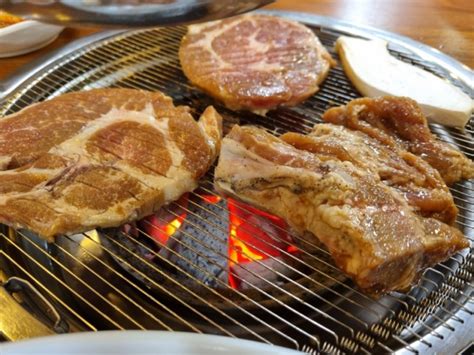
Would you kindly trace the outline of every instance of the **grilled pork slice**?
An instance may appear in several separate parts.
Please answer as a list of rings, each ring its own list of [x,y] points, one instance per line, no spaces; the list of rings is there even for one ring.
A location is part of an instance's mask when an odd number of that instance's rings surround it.
[[[53,147],[72,137],[89,122],[111,111],[114,107],[134,111],[141,111],[148,105],[165,117],[167,110],[171,113],[175,111],[172,100],[159,92],[152,92],[130,89],[107,88],[68,93],[38,104],[33,104],[14,114],[4,117],[0,121],[0,170],[11,169],[33,162]],[[183,107],[178,110],[185,110]]]
[[[324,80],[328,73],[330,66],[335,65],[334,61],[315,35],[310,29],[296,22],[276,17],[264,15],[244,15],[223,20],[189,26],[188,31],[182,40],[179,53],[182,69],[191,82],[232,109],[246,109],[256,111],[266,111],[280,105],[292,106],[312,95],[319,89],[318,85]]]
[[[460,180],[474,178],[474,163],[454,147],[438,140],[430,131],[426,119],[417,103],[409,98],[388,96],[379,98],[362,98],[353,100],[344,106],[329,109],[322,117],[324,121],[345,126],[351,129],[361,131],[389,146],[399,146],[423,158],[433,167],[438,170],[445,182],[450,185]]]
[[[29,228],[51,241],[56,235],[82,232],[98,227],[112,227],[149,215],[165,204],[178,199],[183,193],[195,189],[199,178],[204,175],[215,159],[220,148],[221,130],[221,118],[212,107],[208,107],[197,123],[190,114],[187,107],[174,107],[171,99],[163,94],[131,90],[110,89],[78,93],[54,100],[56,105],[45,102],[5,119],[21,138],[26,119],[30,119],[30,130],[43,137],[38,142],[38,151],[44,151],[47,144],[52,146],[34,161],[18,168],[0,172],[0,222],[19,228]],[[19,144],[10,162],[16,164],[35,159],[37,154],[29,146]],[[77,107],[68,100],[74,96],[82,106],[87,102],[90,106]],[[46,127],[50,128],[51,142],[45,143],[49,137]],[[15,134],[10,136],[15,143]]]
[[[421,158],[398,147],[389,147],[377,140],[360,131],[352,131],[344,127],[330,124],[317,124],[309,135],[304,135],[296,133],[286,133],[279,138],[301,150],[305,150],[317,154],[322,161],[337,159],[341,161],[347,161],[364,170],[377,175],[384,183],[396,189],[405,199],[414,210],[423,216],[436,218],[448,224],[454,224],[458,212],[448,188],[437,171]]]
[[[278,138],[258,128],[235,126],[223,140],[219,161],[215,174],[215,186],[221,193],[235,197],[285,219],[300,235],[310,233],[318,238],[327,248],[338,267],[351,277],[363,291],[372,294],[384,293],[394,290],[405,290],[416,281],[424,268],[444,259],[455,252],[468,246],[466,239],[459,231],[437,220],[418,216],[397,191],[383,183],[376,174],[363,170],[349,161],[340,160],[337,155],[327,160],[327,153],[315,153],[298,149]],[[308,248],[303,242],[301,248]]]

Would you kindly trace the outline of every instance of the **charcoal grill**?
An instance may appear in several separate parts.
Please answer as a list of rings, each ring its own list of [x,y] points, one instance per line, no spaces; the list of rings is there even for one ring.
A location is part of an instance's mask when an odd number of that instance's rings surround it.
[[[301,241],[294,246],[296,238],[282,223],[245,205],[218,197],[212,188],[213,168],[195,191],[160,211],[153,220],[148,219],[135,226],[96,231],[60,238],[54,243],[46,243],[30,232],[2,227],[0,235],[0,281],[7,281],[0,289],[0,328],[6,341],[54,333],[111,329],[151,329],[218,334],[280,345],[313,353],[368,353],[377,352],[452,353],[470,346],[474,327],[473,296],[474,180],[456,183],[451,190],[459,210],[458,225],[471,242],[471,248],[426,271],[419,285],[406,294],[392,293],[376,300],[361,293],[332,263],[327,252],[319,245]],[[77,42],[31,68],[28,72],[4,85],[0,116],[13,113],[28,105],[68,92],[103,87],[123,87],[162,91],[174,98],[175,103],[189,105],[197,116],[208,104],[214,104],[224,117],[226,132],[234,124],[257,124],[278,135],[287,131],[308,132],[328,107],[344,103],[359,96],[339,66],[333,69],[317,94],[297,107],[277,109],[264,117],[250,113],[237,113],[223,107],[190,85],[181,72],[177,55],[179,42],[185,31],[185,27],[167,27],[127,32],[116,31],[99,34]],[[473,96],[469,84],[470,70],[440,52],[403,37],[322,17],[288,12],[265,11],[306,23],[318,36],[334,57],[333,45],[339,34],[389,40],[392,54],[445,78]],[[470,158],[474,159],[474,122],[472,118],[464,130],[432,124],[431,128],[440,139],[455,145]],[[266,237],[242,241],[243,236],[258,234],[264,228]],[[238,264],[230,256],[232,249],[247,261]],[[241,234],[233,232],[237,216],[242,223]],[[230,236],[235,243],[229,246]]]

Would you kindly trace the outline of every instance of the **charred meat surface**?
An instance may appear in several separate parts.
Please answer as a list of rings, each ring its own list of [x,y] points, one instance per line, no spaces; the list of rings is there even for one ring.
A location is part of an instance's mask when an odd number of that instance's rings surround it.
[[[182,69],[191,82],[232,109],[244,109],[258,111],[265,111],[281,105],[294,105],[306,99],[318,90],[318,86],[326,77],[331,66],[336,64],[314,33],[308,28],[296,22],[268,15],[244,15],[223,20],[189,26],[188,31],[182,40],[179,53]]]
[[[6,168],[14,167],[0,172],[0,222],[15,227],[27,228],[50,240],[56,235],[83,232],[98,227],[113,227],[149,215],[165,204],[178,199],[184,193],[197,187],[199,178],[204,175],[215,159],[220,148],[222,125],[221,118],[213,107],[207,107],[197,123],[190,114],[188,107],[181,106],[175,107],[171,99],[159,92],[151,92],[123,89],[100,89],[69,94],[35,105],[1,120],[3,136],[9,138],[15,148],[1,146]]]
[[[389,146],[400,146],[427,161],[433,168],[437,169],[446,183],[450,185],[460,180],[474,178],[474,162],[454,147],[444,142],[439,141],[430,131],[426,119],[417,103],[413,100],[408,98],[387,96],[378,98],[362,98],[353,100],[344,106],[332,108],[323,115],[323,120],[330,123],[346,126],[351,129],[361,131]]]
[[[424,268],[442,260],[468,245],[467,239],[458,230],[438,220],[419,216],[406,201],[400,192],[384,183],[377,174],[362,168],[344,158],[344,153],[329,156],[327,152],[314,152],[297,148],[259,128],[235,126],[223,140],[219,161],[215,174],[215,187],[223,194],[235,197],[285,219],[298,234],[303,235],[309,232],[323,243],[332,256],[337,266],[350,276],[365,293],[378,294],[396,290],[407,290],[419,277]],[[308,247],[302,243],[303,249]]]
[[[386,184],[396,189],[416,212],[426,217],[433,217],[451,225],[455,222],[458,210],[450,192],[437,170],[433,168],[421,158],[398,147],[389,147],[377,140],[360,131],[353,131],[341,126],[329,124],[317,124],[309,135],[304,135],[296,133],[286,133],[279,138],[301,150],[305,150],[317,154],[321,160],[331,160],[335,158],[341,161],[347,161],[364,170],[376,175]]]

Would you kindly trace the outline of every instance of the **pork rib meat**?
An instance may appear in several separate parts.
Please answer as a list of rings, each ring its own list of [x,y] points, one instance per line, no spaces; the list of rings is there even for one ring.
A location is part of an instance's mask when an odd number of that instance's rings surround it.
[[[350,101],[347,105],[329,109],[322,117],[324,121],[335,124],[343,125],[351,129],[361,131],[391,147],[399,146],[421,157],[439,172],[447,184],[450,185],[460,180],[474,178],[474,162],[453,146],[439,140],[430,132],[426,118],[417,103],[411,98],[387,96],[378,98],[361,98]]]
[[[335,155],[328,159],[328,154],[299,149],[259,128],[235,126],[223,140],[220,157],[215,173],[215,188],[223,194],[235,197],[285,219],[300,236],[308,235],[317,237],[329,251],[338,267],[351,277],[365,293],[378,294],[396,290],[405,291],[416,281],[424,268],[443,260],[458,250],[468,247],[468,242],[460,231],[436,219],[423,217],[416,213],[399,192],[386,184],[375,174]],[[300,242],[301,248],[309,250],[307,242]]]
[[[190,114],[188,107],[174,106],[171,99],[161,93],[124,89],[101,89],[68,94],[33,106],[1,120],[3,139],[11,139],[13,147],[0,146],[6,168],[11,168],[0,172],[0,222],[18,228],[27,228],[52,241],[54,236],[86,231],[98,227],[112,227],[149,215],[165,204],[178,199],[182,194],[197,187],[198,179],[204,175],[215,159],[220,148],[221,132],[221,118],[212,107],[207,107],[197,123]],[[26,143],[31,135],[31,144]]]
[[[316,124],[309,136],[296,133],[286,133],[279,138],[301,150],[305,150],[317,154],[320,159],[331,160],[335,158],[341,161],[347,161],[362,169],[379,177],[382,182],[398,191],[415,211],[424,217],[432,217],[451,225],[455,222],[458,211],[450,192],[437,170],[432,167],[421,158],[398,147],[390,147],[360,131],[353,131],[341,126],[330,124]]]

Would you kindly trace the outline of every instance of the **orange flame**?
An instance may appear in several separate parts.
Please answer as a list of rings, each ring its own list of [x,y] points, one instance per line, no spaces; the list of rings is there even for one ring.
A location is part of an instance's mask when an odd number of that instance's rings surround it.
[[[166,235],[169,237],[173,235],[180,227],[185,216],[183,215],[181,215],[181,216],[173,220],[173,221],[166,225],[165,230]]]
[[[277,257],[282,255],[282,250],[289,253],[294,253],[298,252],[298,248],[284,241],[291,241],[291,238],[287,232],[287,224],[280,218],[269,214],[242,203],[229,198],[228,201],[229,217],[230,219],[228,253],[229,257],[229,266],[228,279],[229,285],[233,288],[239,288],[240,280],[234,275],[233,270],[236,264],[246,263],[265,260],[270,256]],[[270,230],[272,235],[277,238],[273,238],[266,232]]]
[[[227,202],[229,214],[229,229],[228,252],[229,259],[228,268],[228,281],[230,286],[236,289],[240,288],[241,279],[235,275],[233,271],[237,264],[249,263],[257,261],[262,261],[270,257],[278,257],[282,255],[282,251],[289,253],[297,253],[298,249],[291,244],[291,238],[288,232],[286,223],[280,218],[229,198]],[[170,220],[173,216],[168,214],[160,215],[159,213],[145,218],[144,230],[160,244],[165,245],[183,224],[187,214],[182,209],[177,218]],[[209,204],[215,204],[220,202],[222,198],[215,195],[202,195],[202,199]],[[183,206],[187,206],[187,194],[181,198]]]
[[[156,214],[146,217],[143,229],[160,244],[165,245],[168,241],[170,237],[174,235],[181,226],[187,214],[181,207],[182,214],[181,212],[176,218],[171,214],[167,213],[162,210],[158,211]],[[216,195],[206,195],[201,196],[206,203],[213,204],[220,202],[222,198]],[[178,205],[187,208],[188,204],[188,194],[184,194],[178,201]]]
[[[203,200],[210,204],[215,204],[221,201],[222,198],[220,196],[214,195],[202,195]]]
[[[229,240],[232,247],[229,247],[230,261],[233,263],[239,263],[264,259],[265,255],[261,253],[252,251],[240,238],[239,240],[237,229],[235,225],[231,225],[230,238]]]
[[[154,214],[145,218],[148,223],[144,224],[143,228],[145,232],[151,236],[160,244],[165,245],[168,241],[171,236],[179,229],[183,222],[186,217],[186,213],[183,213],[168,223]]]

